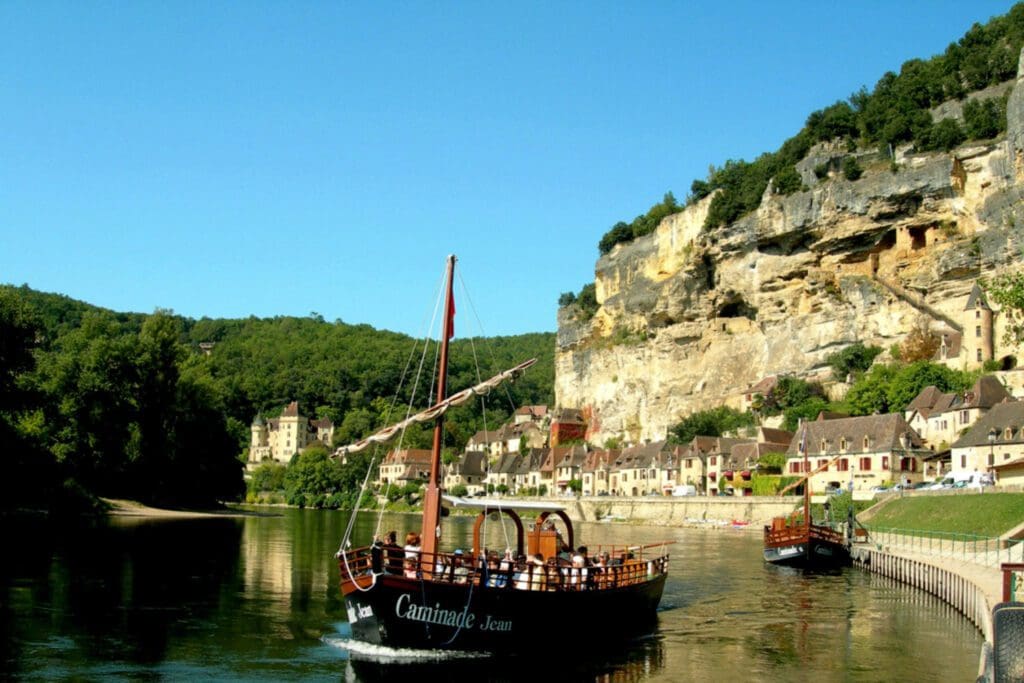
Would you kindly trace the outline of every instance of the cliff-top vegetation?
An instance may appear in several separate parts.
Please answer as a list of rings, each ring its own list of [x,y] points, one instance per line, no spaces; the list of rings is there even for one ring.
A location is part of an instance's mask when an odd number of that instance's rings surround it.
[[[753,161],[729,160],[719,167],[712,166],[706,178],[692,181],[687,205],[705,198],[714,193],[704,227],[709,230],[734,221],[758,207],[770,181],[774,193],[787,195],[805,188],[795,167],[817,143],[838,141],[847,153],[876,147],[888,155],[896,145],[912,143],[917,151],[948,150],[968,140],[993,139],[1006,130],[1006,98],[969,99],[963,106],[963,122],[949,118],[935,121],[930,110],[948,100],[964,100],[968,94],[1006,81],[1015,75],[1020,51],[1024,43],[1024,4],[1017,4],[1006,14],[983,24],[976,23],[960,40],[949,45],[942,55],[904,62],[898,73],[886,72],[870,92],[864,86],[847,99],[810,113],[802,129],[773,152],[763,154]],[[598,241],[599,252],[606,255],[615,246],[651,232],[662,218],[681,209],[669,192],[664,199],[630,223],[618,222]],[[853,181],[860,176],[853,167],[844,170],[845,178]]]

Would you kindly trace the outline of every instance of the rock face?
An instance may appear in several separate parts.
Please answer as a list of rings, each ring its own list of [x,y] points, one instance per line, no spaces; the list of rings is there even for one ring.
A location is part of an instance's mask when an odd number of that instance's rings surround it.
[[[956,329],[962,320],[964,303],[976,278],[1018,260],[1024,243],[1024,88],[1013,87],[1008,106],[1007,140],[957,149],[951,153],[905,154],[895,172],[886,159],[860,159],[866,174],[853,183],[834,173],[821,180],[801,169],[808,190],[784,197],[767,192],[759,209],[732,224],[711,231],[703,228],[711,196],[664,220],[654,233],[618,247],[597,262],[595,284],[599,310],[588,320],[573,306],[560,309],[556,369],[556,401],[560,406],[583,407],[590,419],[590,439],[597,444],[612,436],[632,442],[663,438],[668,428],[689,413],[727,403],[740,407],[746,389],[767,375],[788,374],[810,377],[827,372],[825,357],[857,341],[887,348],[924,321],[934,329]],[[823,145],[810,168],[836,156],[836,150]]]

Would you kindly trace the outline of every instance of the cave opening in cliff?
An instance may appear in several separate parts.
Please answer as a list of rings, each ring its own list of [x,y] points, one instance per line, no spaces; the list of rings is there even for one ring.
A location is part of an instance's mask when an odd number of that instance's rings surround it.
[[[715,290],[715,280],[716,272],[714,259],[707,255],[702,256],[702,262],[705,272],[705,282],[708,290]]]
[[[888,251],[896,246],[897,239],[895,230],[889,230],[882,235],[875,244],[876,253]]]
[[[743,298],[738,298],[721,306],[718,312],[718,318],[735,318],[744,317],[754,321],[757,316],[757,309],[750,305]]]
[[[918,226],[909,228],[910,246],[911,249],[916,251],[925,248],[927,244],[927,227]]]

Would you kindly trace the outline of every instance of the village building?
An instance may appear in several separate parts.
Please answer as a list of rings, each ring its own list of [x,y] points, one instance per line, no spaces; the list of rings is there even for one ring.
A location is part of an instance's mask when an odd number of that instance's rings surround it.
[[[582,445],[562,447],[554,447],[550,449],[554,466],[554,488],[552,492],[562,494],[569,492],[569,485],[571,481],[576,480],[582,484],[582,473],[587,457],[587,447]]]
[[[994,375],[984,375],[977,380],[970,390],[962,393],[943,393],[933,386],[928,386],[919,393],[903,413],[905,418],[931,449],[942,449],[952,443],[968,428],[997,404],[1010,398],[1010,394]]]
[[[503,493],[516,493],[516,475],[524,456],[518,453],[507,453],[500,456],[492,462],[487,475],[486,484],[488,491],[494,490]]]
[[[466,450],[481,451],[488,453],[492,457],[496,457],[502,454],[503,436],[499,430],[480,430],[468,439],[465,448]]]
[[[294,455],[301,452],[311,445],[318,444],[329,448],[333,439],[334,425],[329,419],[310,420],[306,417],[299,414],[298,401],[293,401],[286,406],[279,417],[264,421],[260,414],[255,417],[251,426],[251,437],[247,468],[252,469],[265,462],[289,463]]]
[[[811,490],[820,491],[847,487],[852,481],[854,490],[868,490],[875,486],[922,481],[922,459],[930,453],[920,437],[906,421],[902,414],[887,414],[805,422],[795,435],[787,450],[787,465],[785,473],[792,476],[801,476],[811,471]],[[803,449],[806,449],[807,461],[805,468]]]
[[[753,438],[739,438],[713,437],[711,441],[703,441],[708,438],[703,436],[701,443],[707,444],[701,448],[705,461],[705,477],[704,490],[709,497],[721,494],[731,494],[735,492],[735,487],[732,480],[738,476],[741,481],[750,481],[753,463],[748,465],[745,461],[734,458],[732,451],[735,446],[743,444],[757,444]],[[747,472],[744,480],[742,472]]]
[[[485,479],[488,467],[488,459],[486,453],[479,451],[468,451],[461,454],[458,459],[445,467],[444,480],[444,488],[450,491],[458,486],[465,486],[468,494],[473,495],[485,491],[486,483]]]
[[[514,424],[521,424],[530,422],[541,425],[550,420],[547,405],[538,405],[536,406],[522,406],[515,411],[513,415],[513,420]]]
[[[518,493],[532,488],[536,490],[544,483],[542,470],[550,455],[548,449],[530,449],[526,454],[522,454],[516,471],[514,492]]]
[[[620,455],[620,450],[593,450],[588,452],[582,470],[582,495],[586,496],[599,495],[608,495],[610,491],[610,476],[613,463]]]
[[[392,451],[387,454],[379,467],[377,483],[379,487],[400,486],[412,481],[423,481],[429,479],[432,455],[430,449],[402,449]]]
[[[1011,465],[1024,457],[1024,402],[1014,401],[1006,401],[995,406],[954,443],[951,449],[951,474],[981,473],[988,472],[998,475],[1002,474],[1014,476],[1014,468],[1006,468],[1001,472],[996,468],[1005,465]],[[1006,483],[1001,478],[999,483]]]
[[[553,447],[566,444],[568,442],[585,440],[586,435],[587,423],[580,409],[564,408],[557,412],[550,424],[550,434],[549,445]]]
[[[662,494],[658,473],[658,455],[668,442],[663,440],[642,445],[633,446],[622,450],[612,466],[609,488],[613,495],[642,496],[652,493]]]

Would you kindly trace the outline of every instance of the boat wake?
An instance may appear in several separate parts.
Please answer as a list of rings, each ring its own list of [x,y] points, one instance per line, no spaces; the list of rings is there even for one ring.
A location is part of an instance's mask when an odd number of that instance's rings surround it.
[[[363,642],[340,636],[325,636],[321,638],[326,645],[347,651],[351,660],[368,661],[389,664],[409,664],[442,661],[482,659],[489,657],[489,653],[477,651],[459,651],[428,649],[394,648]]]

